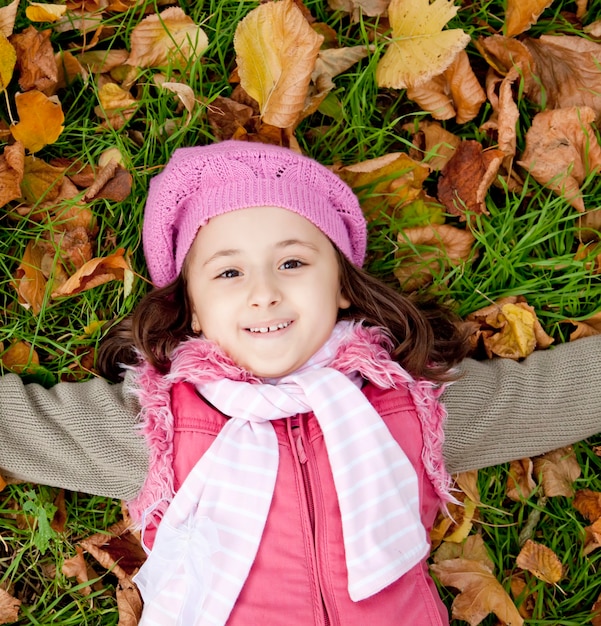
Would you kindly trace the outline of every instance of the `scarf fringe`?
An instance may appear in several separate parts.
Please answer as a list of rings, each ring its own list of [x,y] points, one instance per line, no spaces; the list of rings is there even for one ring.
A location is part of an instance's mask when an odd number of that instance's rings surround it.
[[[166,375],[161,375],[147,363],[135,367],[131,391],[136,395],[142,408],[140,413],[141,429],[149,448],[149,472],[140,493],[128,505],[130,516],[139,527],[159,523],[174,495],[173,450],[174,419],[170,406],[170,389],[173,384],[186,381],[195,384],[215,381],[225,377],[235,381],[262,382],[259,378],[239,367],[215,344],[200,338],[192,338],[179,345],[173,353],[171,371]],[[447,503],[457,501],[451,494],[452,481],[444,466],[442,451],[444,440],[443,426],[447,412],[439,399],[445,388],[427,380],[415,380],[397,363],[390,359],[391,341],[383,328],[364,326],[359,323],[349,324],[349,330],[330,366],[347,375],[356,372],[377,387],[383,389],[396,388],[405,385],[409,390],[422,426],[423,439],[422,462],[445,510]]]

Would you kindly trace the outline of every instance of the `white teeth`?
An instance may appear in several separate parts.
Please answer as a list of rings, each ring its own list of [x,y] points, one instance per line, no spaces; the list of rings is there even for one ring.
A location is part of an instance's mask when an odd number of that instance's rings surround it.
[[[290,324],[290,322],[283,322],[285,323],[280,323],[276,325],[268,327],[257,327],[247,329],[252,333],[265,333],[272,332],[288,327]]]

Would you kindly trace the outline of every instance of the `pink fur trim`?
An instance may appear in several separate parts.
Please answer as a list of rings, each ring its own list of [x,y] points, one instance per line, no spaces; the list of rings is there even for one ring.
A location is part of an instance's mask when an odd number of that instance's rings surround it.
[[[170,389],[173,384],[184,381],[196,384],[217,380],[224,377],[237,381],[262,382],[259,378],[237,366],[217,345],[199,338],[192,338],[179,346],[173,353],[171,371],[165,376],[160,375],[152,367],[145,363],[134,369],[134,389],[142,408],[141,414],[142,430],[150,450],[149,471],[146,481],[137,497],[128,504],[132,518],[141,525],[145,512],[155,523],[159,521],[174,494],[173,473],[173,417],[170,406]],[[451,480],[444,466],[442,451],[444,436],[443,426],[446,416],[445,408],[439,400],[444,388],[426,380],[415,380],[397,363],[391,360],[389,354],[391,342],[383,329],[365,326],[351,323],[330,366],[346,374],[357,372],[380,389],[395,388],[404,384],[408,387],[421,423],[424,441],[422,457],[427,474],[443,504],[454,500],[450,492]],[[151,520],[145,519],[143,526]]]

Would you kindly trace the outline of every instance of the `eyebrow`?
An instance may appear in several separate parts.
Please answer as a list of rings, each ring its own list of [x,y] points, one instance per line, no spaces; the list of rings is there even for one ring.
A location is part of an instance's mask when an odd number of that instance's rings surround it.
[[[298,239],[289,239],[277,242],[275,247],[281,249],[296,245],[300,245],[316,251],[318,250],[317,246],[309,242]],[[218,259],[224,257],[228,257],[235,256],[243,251],[239,249],[226,249],[218,251],[208,258],[203,265],[205,266]]]

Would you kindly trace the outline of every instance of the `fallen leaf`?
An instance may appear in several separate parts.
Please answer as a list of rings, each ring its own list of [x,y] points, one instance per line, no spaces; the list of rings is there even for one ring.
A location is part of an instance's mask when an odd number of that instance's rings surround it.
[[[516,559],[516,563],[519,567],[528,571],[541,580],[550,584],[556,584],[563,577],[563,567],[561,562],[555,553],[548,547],[529,539],[525,543]]]
[[[577,461],[572,447],[568,446],[547,453],[533,459],[534,465],[534,473],[539,479],[544,491],[545,495],[549,497],[559,496],[572,497],[574,492],[573,487],[573,483],[581,474],[581,469]]]
[[[480,534],[471,534],[462,544],[452,543],[443,543],[436,551],[433,556],[433,563],[439,563],[451,559],[461,558],[463,559],[481,562],[483,566],[493,572],[494,566],[484,542]]]
[[[75,577],[79,584],[87,583],[90,580],[88,571],[88,567],[84,557],[84,550],[79,546],[75,546],[76,555],[68,559],[64,560],[61,570],[64,576],[69,577],[67,578]],[[84,586],[79,591],[84,595],[89,595],[92,590],[90,586]]]
[[[427,226],[403,229],[397,236],[398,246],[395,257],[400,261],[394,273],[404,291],[412,291],[432,281],[434,275],[444,274],[449,268],[466,261],[471,257],[474,238],[470,232],[445,224],[441,225],[432,224]]]
[[[5,37],[9,37],[13,32],[14,25],[20,0],[13,0],[12,2],[0,8],[0,31]]]
[[[17,141],[11,146],[6,146],[3,153],[0,157],[0,207],[13,200],[21,197],[21,183],[24,172],[24,145]]]
[[[477,510],[477,505],[468,497],[466,497],[463,502],[463,514],[460,522],[453,531],[444,536],[444,541],[454,543],[462,543],[470,533],[473,527],[473,523]]]
[[[551,5],[552,0],[507,0],[505,20],[503,29],[506,36],[512,37],[521,33],[529,29],[537,21],[539,16],[547,7]]]
[[[254,115],[254,111],[251,106],[238,102],[231,98],[217,96],[208,107],[208,119],[212,130],[218,140],[226,140],[232,138],[246,126]]]
[[[37,353],[30,344],[23,341],[16,341],[4,352],[0,358],[3,366],[16,373],[22,374],[28,372],[31,366],[39,365],[39,357]]]
[[[65,529],[65,525],[67,520],[67,513],[65,495],[65,490],[60,488],[57,495],[55,498],[53,503],[56,509],[55,513],[50,525],[53,530],[58,533],[63,533]]]
[[[387,9],[389,4],[389,0],[328,0],[328,6],[334,11],[341,11],[351,13],[355,21],[358,21],[361,15],[374,16],[382,15]]]
[[[21,601],[14,597],[5,590],[0,587],[0,624],[7,624],[15,622],[19,619],[19,610],[21,603]]]
[[[441,73],[454,61],[456,55],[468,45],[470,38],[462,29],[442,30],[446,23],[457,14],[457,9],[452,0],[392,0],[388,8],[392,37],[384,55],[377,65],[376,72],[376,79],[378,86],[399,89],[419,86]]]
[[[106,123],[112,128],[116,130],[120,129],[135,113],[138,105],[138,101],[132,97],[129,91],[123,89],[118,85],[110,82],[103,85],[100,89],[98,95],[100,105],[94,109],[95,113],[106,120]]]
[[[29,20],[33,22],[54,22],[60,19],[68,9],[65,5],[53,4],[48,3],[44,4],[33,2],[32,1],[26,9],[26,15]]]
[[[591,525],[584,528],[585,533],[583,549],[583,554],[586,555],[601,547],[601,519],[596,519]]]
[[[571,505],[580,513],[591,522],[593,522],[601,518],[601,493],[587,489],[577,490]]]
[[[234,38],[234,45],[241,87],[258,103],[262,119],[267,124],[282,128],[293,127],[299,120],[305,106],[309,84],[323,38],[312,29],[300,10],[292,0],[282,0],[261,5],[249,13],[237,26]]]
[[[464,140],[459,145],[449,161],[442,170],[438,182],[438,198],[450,213],[460,216],[462,220],[466,220],[468,214],[488,214],[485,203],[485,198],[489,187],[495,178],[504,154],[499,150],[483,150],[481,143],[474,140]]]
[[[21,184],[21,194],[27,203],[31,205],[46,201],[53,201],[59,196],[64,175],[64,168],[52,166],[39,158],[29,156],[24,159],[24,172]]]
[[[601,170],[601,148],[597,141],[595,133],[591,125],[595,118],[595,112],[589,107],[572,107],[541,112],[533,118],[532,125],[526,134],[526,148],[518,164],[528,170],[535,180],[561,195],[578,211],[585,212],[585,207],[580,188],[586,177],[590,174]]]
[[[410,151],[411,158],[417,158],[417,154],[428,165],[431,170],[437,171],[442,169],[450,159],[461,142],[460,138],[447,130],[438,122],[423,120],[416,125],[412,123],[404,125],[403,129],[410,132],[414,132],[412,140],[414,147]]]
[[[0,93],[5,90],[12,79],[13,73],[17,58],[17,54],[13,46],[2,32],[0,32]]]
[[[88,69],[91,74],[100,74],[109,72],[113,69],[125,64],[130,54],[125,50],[111,49],[109,50],[91,50],[78,55],[77,59],[82,66]]]
[[[87,262],[72,276],[62,285],[52,293],[52,298],[71,296],[113,280],[123,280],[126,273],[131,271],[128,263],[124,256],[124,249],[120,249],[112,255],[99,258],[95,258]]]
[[[594,335],[601,334],[601,312],[595,314],[588,318],[580,321],[574,320],[566,320],[577,327],[570,335],[570,341],[574,341],[580,338]]]
[[[506,488],[506,495],[512,500],[519,502],[527,499],[536,487],[536,483],[533,478],[533,461],[529,458],[515,460],[510,463]]]
[[[194,92],[190,86],[182,83],[165,81],[163,77],[159,78],[159,75],[155,75],[154,80],[162,88],[174,93],[181,102],[188,113],[185,123],[189,123],[195,106],[196,106],[196,98]]]
[[[137,626],[141,617],[143,605],[142,599],[137,587],[129,577],[119,580],[116,590],[117,607],[119,616],[119,626]]]
[[[208,39],[204,31],[179,7],[170,7],[158,14],[153,13],[147,16],[132,30],[130,40],[131,47],[129,56],[126,63],[133,66],[147,67],[162,67],[171,63],[183,67],[189,64],[190,60],[202,56],[208,45]]]
[[[38,31],[31,26],[18,34],[13,35],[9,38],[17,53],[17,65],[19,69],[19,84],[23,91],[28,91],[32,89],[43,91],[54,86],[57,81],[57,67],[50,38],[51,30]]]
[[[519,601],[518,610],[521,616],[525,619],[530,619],[532,616],[536,605],[537,593],[531,591],[530,586],[526,581],[523,573],[520,573],[511,575],[510,584],[511,594],[515,601]]]
[[[27,309],[31,309],[33,314],[37,315],[41,310],[44,302],[46,286],[47,281],[42,271],[42,259],[44,252],[40,246],[34,242],[29,242],[26,248],[22,259],[15,273],[16,285],[19,303]]]
[[[407,86],[407,97],[417,103],[421,109],[430,113],[435,119],[446,120],[455,117],[458,124],[463,124],[473,119],[478,113],[482,104],[486,101],[486,94],[477,79],[473,71],[467,53],[461,49],[447,69],[427,82],[416,86]]]
[[[477,469],[459,473],[453,476],[454,481],[461,491],[473,502],[478,505],[482,504],[477,482],[479,473]]]
[[[36,89],[24,93],[15,95],[15,101],[20,121],[10,127],[11,132],[15,139],[21,142],[30,153],[35,153],[48,144],[54,143],[60,135],[63,129],[64,115],[60,103],[54,98],[49,98]]]
[[[523,620],[509,596],[495,577],[493,571],[480,561],[457,558],[430,565],[430,569],[443,585],[459,589],[460,593],[454,600],[452,606],[452,618],[466,621],[472,626],[477,626],[486,616],[492,612],[507,625],[514,626],[522,626]]]

